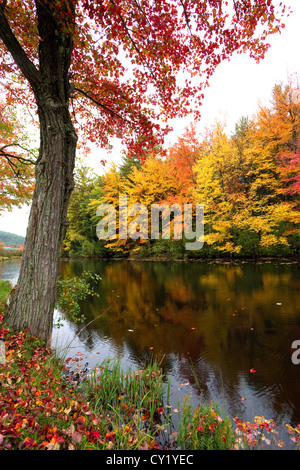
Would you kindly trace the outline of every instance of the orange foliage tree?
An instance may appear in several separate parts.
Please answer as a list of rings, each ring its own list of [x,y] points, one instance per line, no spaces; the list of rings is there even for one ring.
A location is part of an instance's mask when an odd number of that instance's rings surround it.
[[[170,118],[183,116],[192,111],[199,116],[199,104],[202,98],[203,87],[221,61],[229,57],[236,51],[247,52],[256,60],[263,58],[268,47],[267,36],[281,30],[284,7],[279,5],[277,12],[271,0],[250,1],[244,0],[225,1],[221,0],[176,0],[172,2],[164,0],[101,0],[1,0],[0,5],[0,78],[5,83],[8,101],[12,106],[25,103],[36,111],[40,132],[40,150],[35,169],[36,181],[18,284],[5,318],[8,325],[21,329],[28,327],[33,334],[47,340],[51,336],[53,307],[56,299],[60,249],[66,232],[68,203],[73,187],[73,173],[78,142],[84,145],[89,140],[103,146],[109,146],[111,136],[122,136],[130,151],[145,156],[145,148],[151,148],[162,140],[168,128],[160,125]]]
[[[170,172],[177,182],[177,189],[176,194],[172,197],[168,196],[167,202],[177,202],[182,204],[191,202],[193,189],[196,183],[196,179],[194,170],[194,166],[197,160],[199,153],[203,148],[203,143],[197,134],[195,123],[192,123],[177,140],[175,144],[168,149],[167,160]]]
[[[273,100],[272,127],[273,131],[276,135],[277,153],[277,161],[279,172],[285,183],[283,192],[291,196],[295,196],[294,198],[298,203],[298,196],[300,192],[300,88],[299,83],[291,78],[287,86],[279,85],[275,87]]]

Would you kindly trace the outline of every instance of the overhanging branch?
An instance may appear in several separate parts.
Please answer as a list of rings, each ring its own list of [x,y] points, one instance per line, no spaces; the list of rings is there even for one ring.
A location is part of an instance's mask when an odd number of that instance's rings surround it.
[[[102,103],[98,100],[90,95],[89,93],[82,90],[76,87],[74,87],[74,91],[76,91],[78,92],[90,100],[95,104],[111,114],[112,115],[117,118],[120,119],[125,122],[131,127],[132,127],[132,123],[128,120],[110,108]]]
[[[0,149],[0,155],[7,159],[7,160],[11,161],[11,159],[14,159],[25,165],[35,165],[36,163],[34,160],[20,156],[12,154],[12,153],[6,151],[7,148],[12,147],[18,147],[27,152],[31,153],[33,152],[28,149],[27,149],[19,144],[9,144],[2,146]]]

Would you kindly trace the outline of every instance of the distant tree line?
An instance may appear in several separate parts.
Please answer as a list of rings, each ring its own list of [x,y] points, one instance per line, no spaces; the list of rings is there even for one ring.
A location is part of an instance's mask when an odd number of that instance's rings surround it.
[[[0,231],[0,246],[1,244],[1,243],[5,246],[20,248],[18,247],[24,245],[25,237],[13,233],[2,231]]]

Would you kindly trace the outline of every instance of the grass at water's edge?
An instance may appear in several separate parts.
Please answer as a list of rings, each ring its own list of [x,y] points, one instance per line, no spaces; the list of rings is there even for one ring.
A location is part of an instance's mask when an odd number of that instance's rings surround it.
[[[3,309],[10,292],[11,292],[12,286],[10,282],[8,281],[0,280],[0,309]]]
[[[156,436],[159,430],[159,417],[163,410],[160,406],[162,377],[155,365],[151,365],[143,370],[124,373],[118,363],[113,364],[108,361],[100,366],[101,373],[83,381],[80,387],[75,381],[75,375],[62,360],[56,357],[55,353],[26,331],[14,334],[1,323],[0,328],[0,340],[5,346],[5,362],[0,363],[0,450],[11,450],[35,449],[42,450],[70,450],[141,449],[157,447]]]
[[[283,443],[276,438],[276,426],[274,422],[258,416],[253,424],[239,420],[232,422],[226,417],[221,416],[216,405],[200,405],[194,410],[190,405],[188,396],[178,407],[180,416],[178,430],[171,432],[171,410],[164,402],[166,383],[158,363],[154,361],[140,369],[130,369],[124,373],[119,361],[109,360],[103,362],[89,375],[82,373],[76,358],[65,361],[59,358],[56,353],[27,331],[15,333],[3,324],[3,307],[11,286],[5,281],[0,281],[0,351],[0,450],[25,450],[29,449],[46,450],[123,450],[180,449],[187,450],[210,449],[215,450],[261,448],[265,446],[281,447]],[[297,447],[300,429],[288,428]]]

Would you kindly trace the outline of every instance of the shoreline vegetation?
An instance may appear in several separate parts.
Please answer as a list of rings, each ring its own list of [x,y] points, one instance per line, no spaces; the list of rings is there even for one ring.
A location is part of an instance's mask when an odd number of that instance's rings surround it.
[[[13,259],[18,259],[22,257],[23,251],[23,250],[18,249],[14,249],[8,250],[0,249],[0,262],[3,261],[9,261]]]
[[[140,368],[124,371],[119,361],[107,359],[90,372],[81,366],[82,356],[79,352],[72,358],[66,359],[53,348],[45,344],[25,330],[15,333],[3,324],[4,306],[12,285],[7,281],[0,281],[0,344],[5,346],[5,357],[0,364],[0,450],[7,450],[189,450],[214,450],[285,449],[275,422],[262,416],[255,417],[253,423],[243,421],[238,417],[231,421],[219,408],[217,404],[201,402],[195,410],[190,404],[188,395],[176,409],[169,405],[170,384],[161,372],[159,359],[152,358]],[[287,423],[286,428],[297,450],[300,440],[300,425],[295,428]],[[172,418],[175,412],[178,425],[175,433]]]
[[[3,231],[0,230],[0,262],[9,260],[21,257],[23,252],[24,246],[25,237],[9,232]]]
[[[251,256],[239,257],[231,256],[213,257],[215,256],[191,257],[187,258],[183,257],[176,257],[157,255],[143,257],[134,255],[125,257],[110,257],[77,255],[68,257],[63,254],[61,258],[62,261],[87,260],[102,261],[155,261],[159,261],[166,262],[164,261],[179,262],[204,262],[211,263],[209,262],[223,263],[258,262],[278,262],[276,261],[291,263],[300,263],[300,255],[276,256]],[[0,261],[9,261],[22,258],[22,250],[12,250],[8,253],[4,253],[0,251]]]

